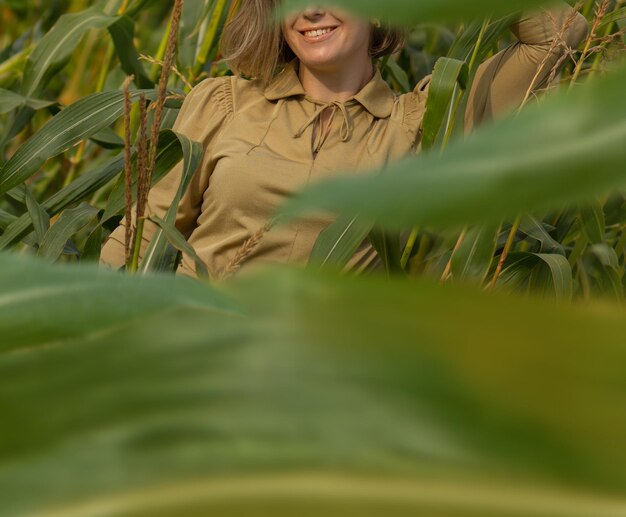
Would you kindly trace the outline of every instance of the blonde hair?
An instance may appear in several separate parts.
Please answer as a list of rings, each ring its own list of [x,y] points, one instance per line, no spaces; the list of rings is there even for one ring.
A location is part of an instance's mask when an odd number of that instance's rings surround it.
[[[223,58],[235,74],[261,79],[264,84],[268,84],[281,67],[295,57],[283,36],[280,24],[275,21],[275,11],[282,0],[241,0],[241,5],[230,21],[225,25],[221,39],[221,51]],[[378,58],[395,52],[401,48],[405,40],[406,30],[381,23],[372,27],[372,35],[369,53],[372,58]]]

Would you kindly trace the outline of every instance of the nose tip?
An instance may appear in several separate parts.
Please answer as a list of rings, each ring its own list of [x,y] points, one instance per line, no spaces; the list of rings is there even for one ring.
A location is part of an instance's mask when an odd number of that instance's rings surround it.
[[[325,12],[321,6],[317,5],[315,6],[310,6],[304,9],[303,12],[303,16],[310,18],[322,16]]]

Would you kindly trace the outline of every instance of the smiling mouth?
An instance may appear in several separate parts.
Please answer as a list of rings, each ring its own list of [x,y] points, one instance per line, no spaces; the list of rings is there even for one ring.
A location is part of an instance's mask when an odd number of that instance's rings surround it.
[[[328,27],[319,29],[303,31],[300,32],[305,38],[310,39],[320,39],[335,31],[337,27]]]

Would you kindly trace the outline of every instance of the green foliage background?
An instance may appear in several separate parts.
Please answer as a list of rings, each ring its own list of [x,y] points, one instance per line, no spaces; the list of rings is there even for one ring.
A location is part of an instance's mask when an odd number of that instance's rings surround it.
[[[311,187],[281,208],[289,217],[320,206],[338,211],[339,221],[320,237],[311,266],[303,270],[272,269],[221,282],[194,281],[163,273],[159,257],[146,262],[138,276],[102,271],[95,266],[103,238],[117,225],[124,207],[120,178],[123,167],[122,83],[129,73],[153,101],[173,2],[162,0],[0,1],[0,249],[0,489],[1,515],[280,515],[389,515],[623,515],[626,511],[624,311],[626,136],[625,70],[620,64],[625,14],[622,2],[612,2],[596,33],[566,66],[558,85],[535,104],[462,140],[463,81],[480,61],[510,42],[506,17],[520,2],[494,14],[492,2],[392,0],[384,3],[345,0],[341,4],[412,24],[406,48],[381,64],[384,76],[395,90],[404,93],[435,66],[426,131],[432,136],[428,153],[394,164],[384,176],[340,178]],[[188,88],[205,77],[230,73],[217,59],[220,29],[235,6],[225,0],[185,2],[177,60],[159,147],[156,181],[183,158],[191,173],[198,158],[197,146],[169,130]],[[344,277],[335,271],[367,233],[383,256],[388,276]],[[580,7],[593,22],[594,1]]]

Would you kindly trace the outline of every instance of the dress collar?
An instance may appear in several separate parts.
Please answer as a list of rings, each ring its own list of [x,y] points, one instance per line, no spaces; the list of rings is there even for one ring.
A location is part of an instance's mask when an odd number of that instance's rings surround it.
[[[386,118],[390,116],[396,96],[382,77],[378,68],[379,67],[375,67],[375,73],[371,80],[357,93],[344,102],[347,102],[353,99],[360,103],[367,111],[377,118]],[[297,58],[293,58],[285,67],[268,85],[264,90],[264,94],[267,99],[271,101],[298,95],[307,95],[300,81],[297,71]]]

